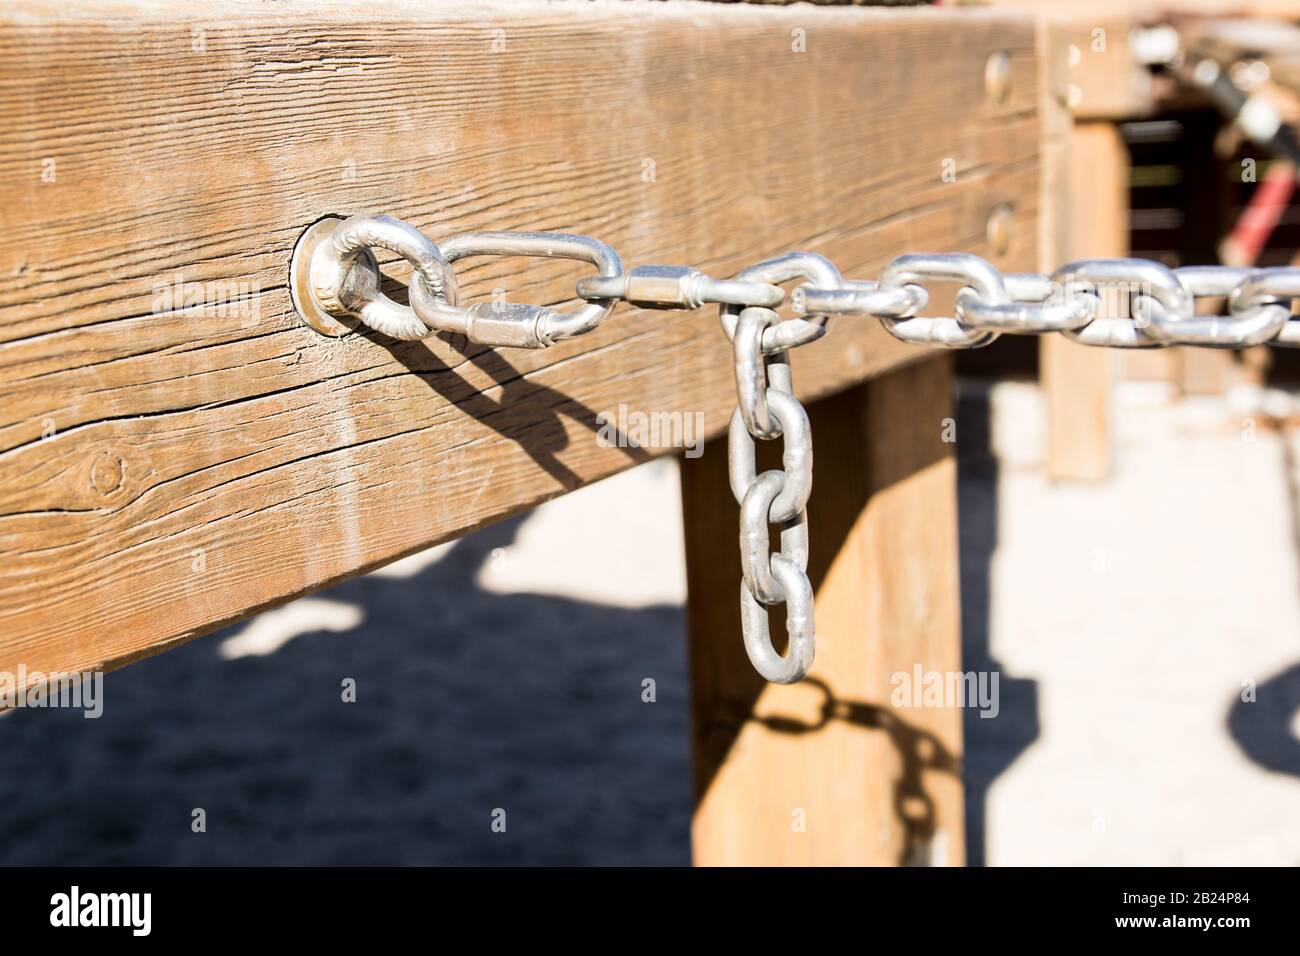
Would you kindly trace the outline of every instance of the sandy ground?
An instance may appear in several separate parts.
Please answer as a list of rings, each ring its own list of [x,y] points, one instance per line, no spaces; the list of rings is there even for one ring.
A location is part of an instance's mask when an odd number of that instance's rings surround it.
[[[993,391],[991,455],[981,454],[978,442],[962,443],[963,623],[968,668],[984,633],[1002,673],[1003,713],[997,721],[968,720],[967,786],[977,799],[986,793],[982,847],[977,830],[972,850],[990,864],[1296,865],[1300,863],[1300,573],[1297,563],[1294,461],[1298,438],[1269,431],[1250,394],[1173,403],[1163,386],[1131,384],[1118,394],[1117,470],[1112,481],[1097,486],[1054,486],[1044,479],[1041,395],[1032,385],[1005,384]],[[983,621],[977,580],[982,575],[991,598]],[[962,423],[971,423],[981,402],[971,395]]]
[[[659,461],[551,503],[536,511],[106,677],[103,718],[56,711],[19,711],[0,720],[0,775],[10,783],[0,815],[0,863],[300,863],[685,863],[689,857],[689,763],[681,604],[684,590],[675,464]],[[1092,488],[1055,487],[1043,480],[1041,398],[1031,385],[1006,384],[992,391],[964,388],[960,421],[964,666],[1001,670],[1001,715],[966,721],[971,859],[991,863],[1300,863],[1300,578],[1294,509],[1297,449],[1263,426],[1246,439],[1241,409],[1223,400],[1175,404],[1151,389],[1126,388],[1121,396],[1119,466],[1113,482]],[[656,680],[656,702],[640,699],[645,677]],[[196,807],[206,813],[206,833],[191,830]],[[347,680],[356,681],[356,702],[340,699]],[[1254,703],[1241,701],[1243,681],[1256,692]]]

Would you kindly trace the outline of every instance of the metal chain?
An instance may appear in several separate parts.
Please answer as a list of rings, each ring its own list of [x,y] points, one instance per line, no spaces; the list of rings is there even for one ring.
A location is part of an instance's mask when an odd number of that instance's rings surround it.
[[[730,486],[740,507],[740,550],[742,573],[740,600],[743,641],[750,660],[762,676],[775,683],[792,683],[807,675],[814,655],[813,591],[806,574],[809,544],[806,505],[812,489],[812,433],[806,411],[794,396],[788,349],[764,355],[763,343],[768,334],[786,324],[772,308],[750,306],[735,317],[733,345],[738,404],[731,417],[728,434],[728,472]],[[767,606],[785,603],[789,648],[784,658],[776,652],[770,638]],[[782,439],[782,468],[756,474],[756,439],[771,440]],[[770,552],[769,525],[780,526],[780,551]]]
[[[1178,345],[1236,349],[1262,344],[1300,348],[1300,316],[1292,315],[1291,300],[1300,296],[1300,268],[1169,267],[1153,261],[1129,258],[1080,260],[1051,273],[1005,273],[972,254],[906,254],[892,260],[875,281],[845,280],[829,259],[814,253],[789,253],[746,268],[731,279],[715,279],[688,265],[648,265],[626,271],[614,249],[590,236],[528,232],[485,232],[460,235],[436,245],[412,226],[388,216],[323,221],[304,234],[294,258],[291,287],[299,312],[314,327],[333,335],[324,324],[347,317],[394,338],[415,340],[436,332],[458,333],[488,346],[542,348],[597,328],[620,300],[642,308],[688,310],[717,303],[724,331],[732,341],[738,401],[728,432],[729,481],[740,508],[741,616],[746,652],[760,675],[776,683],[793,683],[805,677],[814,659],[814,597],[806,571],[809,545],[806,507],[812,484],[812,445],[808,414],[794,397],[789,351],[826,335],[830,316],[874,316],[892,336],[906,342],[948,348],[982,348],[1002,334],[1062,334],[1084,345],[1123,348],[1160,348]],[[541,306],[494,302],[461,307],[452,262],[473,255],[522,256],[575,259],[594,265],[598,274],[577,280],[576,294],[587,303],[570,313]],[[383,296],[373,247],[394,251],[413,265],[407,306]],[[921,316],[934,283],[958,284],[952,317]],[[782,657],[770,641],[767,607],[785,604],[789,647]],[[782,468],[756,474],[756,440],[783,440]],[[1197,300],[1226,299],[1227,315],[1197,315]],[[794,318],[782,319],[775,310],[786,298],[780,283],[803,280],[789,295]],[[780,548],[770,551],[770,525],[780,528]]]

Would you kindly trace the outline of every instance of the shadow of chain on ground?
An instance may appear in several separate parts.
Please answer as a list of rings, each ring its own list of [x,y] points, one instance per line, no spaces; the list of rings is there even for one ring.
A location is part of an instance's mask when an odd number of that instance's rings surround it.
[[[1008,675],[993,653],[989,628],[992,585],[990,580],[991,562],[998,543],[998,463],[992,447],[992,407],[986,388],[967,382],[960,388],[957,406],[958,427],[959,517],[962,642],[962,666],[965,671],[999,672],[999,713],[995,719],[981,719],[977,708],[963,709],[964,772],[968,866],[981,866],[987,864],[987,797],[992,784],[1035,741],[1040,734],[1038,681]]]
[[[1251,700],[1239,695],[1230,705],[1226,720],[1228,732],[1246,756],[1270,771],[1300,776],[1300,742],[1293,727],[1300,709],[1300,663],[1296,663],[1280,673],[1258,684]],[[1300,472],[1291,437],[1280,422],[1272,421],[1271,426],[1278,429],[1286,487],[1294,554],[1300,555],[1300,488],[1296,485]]]

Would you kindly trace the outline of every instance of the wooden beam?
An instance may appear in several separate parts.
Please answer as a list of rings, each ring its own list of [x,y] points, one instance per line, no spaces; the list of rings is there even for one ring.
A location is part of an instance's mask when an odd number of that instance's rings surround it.
[[[0,170],[6,222],[0,257],[0,669],[80,670],[119,664],[488,523],[670,449],[610,447],[598,440],[599,413],[618,409],[702,412],[710,434],[723,430],[734,399],[728,347],[712,310],[683,314],[621,310],[597,333],[543,352],[490,351],[451,337],[406,344],[356,336],[328,340],[300,325],[285,289],[290,252],[299,233],[322,214],[376,211],[399,216],[436,238],[475,229],[554,229],[599,235],[630,264],[683,261],[718,275],[798,247],[830,254],[848,276],[867,276],[905,249],[983,251],[988,209],[1007,201],[1024,224],[1007,264],[1032,265],[1038,145],[1032,31],[1008,13],[758,9],[721,6],[380,1],[363,5],[222,2],[199,13],[165,4],[30,3],[0,11]],[[889,339],[872,321],[846,321],[796,359],[803,396],[827,395],[926,353]],[[468,299],[505,289],[511,301],[566,302],[582,268],[556,261],[475,259],[458,266]],[[991,51],[1007,51],[1014,81],[1005,100],[988,100],[981,80]]]
[[[1082,102],[1078,82],[1093,90],[1090,79],[1103,61],[1124,72],[1131,67],[1127,52],[1127,25],[1108,21],[1096,26],[1082,16],[1068,19],[1043,19],[1038,22],[1042,101],[1040,106],[1043,135],[1038,268],[1049,273],[1074,258],[1123,254],[1115,250],[1127,247],[1127,163],[1120,160],[1124,148],[1112,124],[1100,122],[1077,125]],[[1047,473],[1056,480],[1101,480],[1111,469],[1111,409],[1116,360],[1104,350],[1082,347],[1058,335],[1044,336],[1039,345],[1040,382],[1047,407]],[[1124,47],[1115,46],[1119,35],[1125,36]],[[1100,93],[1089,97],[1094,104],[1101,102]],[[1100,172],[1092,167],[1101,161]],[[1109,133],[1094,133],[1104,127]]]
[[[1087,120],[1108,119],[1112,120],[1129,119],[1149,113],[1154,107],[1155,100],[1151,71],[1133,57],[1130,45],[1131,32],[1140,24],[1130,15],[1102,15],[1082,10],[1065,14],[1055,13],[1051,25],[1058,61],[1064,68],[1065,96],[1066,104],[1076,119]]]
[[[816,593],[817,655],[811,675],[798,685],[765,685],[751,667],[742,647],[735,593],[740,574],[736,543],[737,508],[727,484],[725,443],[714,441],[699,459],[684,461],[682,475],[688,566],[690,648],[696,801],[693,835],[694,860],[700,865],[960,865],[964,860],[960,708],[896,706],[895,694],[916,675],[960,671],[955,460],[943,435],[951,410],[950,361],[945,357],[912,366],[810,406],[816,460],[809,572]],[[773,634],[784,633],[779,613],[774,615]]]

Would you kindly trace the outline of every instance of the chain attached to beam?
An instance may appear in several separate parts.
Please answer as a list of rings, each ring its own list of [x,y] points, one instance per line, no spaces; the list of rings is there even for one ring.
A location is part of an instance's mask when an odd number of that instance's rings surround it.
[[[302,319],[325,335],[343,335],[358,323],[396,339],[419,339],[437,332],[464,334],[472,342],[499,347],[542,348],[596,329],[621,300],[642,308],[688,310],[717,303],[723,328],[733,345],[738,402],[728,434],[729,479],[740,508],[741,614],[745,648],[756,669],[769,681],[788,684],[804,678],[813,663],[815,639],[813,592],[806,574],[809,544],[806,507],[812,484],[812,445],[808,416],[793,394],[789,351],[825,336],[832,316],[874,316],[892,336],[908,343],[958,349],[984,347],[1002,334],[1062,334],[1084,345],[1123,348],[1159,348],[1177,345],[1237,349],[1262,344],[1300,348],[1300,316],[1292,315],[1292,299],[1300,296],[1300,268],[1167,267],[1154,261],[1127,258],[1083,260],[1064,265],[1053,274],[1004,273],[974,254],[904,254],[892,260],[874,281],[846,280],[829,260],[817,253],[793,252],[748,267],[730,279],[716,279],[685,265],[647,265],[625,271],[617,251],[593,237],[560,233],[486,232],[458,235],[437,245],[409,224],[384,216],[322,219],[304,233],[294,251],[289,288]],[[546,306],[493,302],[461,307],[452,262],[475,255],[563,258],[588,262],[598,273],[576,281],[576,297],[586,303],[570,313]],[[384,296],[374,248],[392,251],[412,264],[408,306]],[[929,284],[959,285],[952,316],[921,316],[930,299]],[[767,607],[785,604],[789,647],[782,657],[770,641]],[[756,473],[756,439],[783,443],[782,468]],[[1226,299],[1227,315],[1197,314],[1198,299]],[[800,280],[789,301],[795,317],[783,320],[775,310],[787,298],[781,284]],[[780,528],[779,550],[770,551],[770,525]]]

